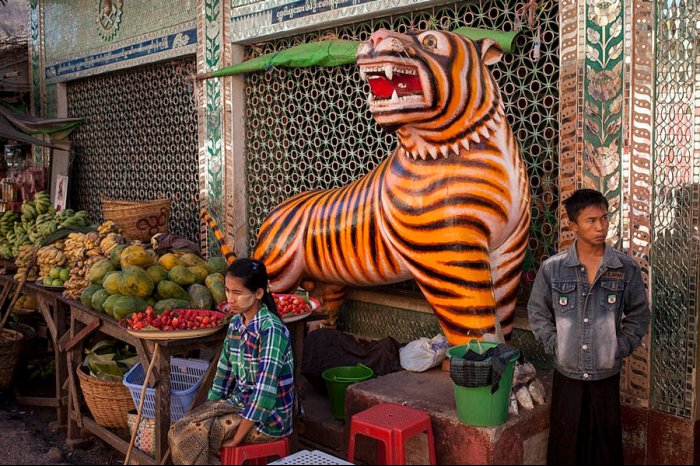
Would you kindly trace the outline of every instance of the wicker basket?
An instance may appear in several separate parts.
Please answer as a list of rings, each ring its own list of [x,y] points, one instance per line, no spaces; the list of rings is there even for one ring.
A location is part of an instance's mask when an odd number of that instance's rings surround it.
[[[104,221],[112,221],[121,228],[123,235],[129,240],[139,240],[145,242],[149,242],[152,236],[158,233],[167,233],[171,206],[171,199],[162,199],[147,201],[126,201],[101,198]]]
[[[122,383],[122,381],[107,381],[98,379],[84,372],[83,366],[77,367],[77,372],[84,398],[93,417],[96,423],[102,426],[110,428],[128,428],[128,411],[133,408],[133,403],[130,392]]]
[[[3,328],[0,332],[0,390],[5,390],[10,386],[20,353],[21,353],[24,343],[24,335],[17,331]]]

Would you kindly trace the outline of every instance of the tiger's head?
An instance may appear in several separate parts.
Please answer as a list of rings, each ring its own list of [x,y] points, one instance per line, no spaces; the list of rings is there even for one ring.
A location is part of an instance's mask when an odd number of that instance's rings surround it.
[[[470,144],[477,144],[496,130],[504,119],[503,104],[498,87],[487,66],[499,62],[503,53],[494,41],[487,38],[475,42],[458,34],[442,31],[429,31],[405,34],[380,29],[359,46],[357,53],[357,62],[361,77],[370,85],[369,108],[377,123],[388,129],[397,131],[399,139],[399,152],[415,158],[437,158],[461,153],[463,149],[469,150]]]

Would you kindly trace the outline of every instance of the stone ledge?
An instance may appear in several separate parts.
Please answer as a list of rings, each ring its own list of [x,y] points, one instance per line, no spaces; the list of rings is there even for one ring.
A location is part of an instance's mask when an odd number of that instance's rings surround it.
[[[430,412],[435,438],[438,464],[545,464],[546,450],[549,422],[549,405],[537,406],[531,411],[521,410],[518,416],[510,415],[506,424],[493,427],[476,427],[463,424],[457,418],[452,381],[447,373],[438,368],[421,373],[402,371],[352,385],[346,390],[345,417],[346,446],[351,416],[378,403],[397,403]],[[426,441],[419,439],[408,444],[407,455],[407,464],[425,464],[428,457]],[[547,389],[547,401],[551,392],[551,371],[538,374]]]

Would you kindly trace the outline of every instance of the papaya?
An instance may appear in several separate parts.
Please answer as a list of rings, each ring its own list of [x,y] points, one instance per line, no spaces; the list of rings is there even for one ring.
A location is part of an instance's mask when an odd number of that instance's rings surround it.
[[[170,299],[172,298],[184,300],[189,300],[189,295],[181,286],[174,282],[168,280],[164,280],[157,284],[157,294],[163,299]]]
[[[152,296],[147,298],[146,297],[145,301],[147,305],[148,306],[152,307],[156,304],[157,300]]]
[[[154,311],[157,313],[161,313],[166,310],[181,309],[187,309],[191,307],[190,302],[186,300],[176,299],[164,299],[157,302],[154,307]]]
[[[190,266],[186,268],[195,275],[195,282],[200,284],[204,283],[205,280],[209,273],[205,266]]]
[[[147,304],[145,300],[132,296],[121,296],[113,303],[112,310],[113,316],[116,320],[120,320],[131,315],[133,312],[143,312],[146,310]]]
[[[196,280],[196,275],[186,267],[182,265],[176,265],[170,270],[168,274],[169,280],[174,282],[182,286],[188,286],[193,284]]]
[[[198,309],[212,309],[213,305],[213,301],[212,296],[208,289],[204,286],[200,284],[195,283],[188,288],[188,291],[193,308]]]
[[[96,284],[92,284],[83,290],[80,300],[83,305],[89,308],[92,308],[92,304],[91,301],[94,294],[98,291],[102,289],[102,287]]]
[[[100,289],[93,294],[91,301],[92,309],[99,312],[105,312],[103,305],[106,300],[110,295],[106,290]]]
[[[215,273],[224,274],[228,268],[228,264],[224,258],[219,256],[220,257],[211,257],[207,262],[206,266],[210,273],[211,274]]]
[[[121,294],[141,298],[145,298],[151,295],[155,286],[153,281],[147,272],[143,268],[136,266],[131,266],[122,271],[122,283],[120,289]]]
[[[111,294],[103,303],[104,312],[109,315],[113,317],[113,307],[116,300],[122,297],[122,295],[116,294]]]
[[[121,285],[122,287],[123,276],[122,272],[113,271],[107,273],[102,283],[103,288],[108,291],[111,295],[115,295],[120,293]]]
[[[215,305],[219,305],[222,302],[226,301],[227,299],[224,285],[217,281],[213,281],[207,288],[212,296],[213,301]]]
[[[104,259],[99,261],[92,265],[88,274],[88,278],[91,284],[101,284],[106,274],[111,271],[114,271],[115,269],[110,260]]]
[[[204,282],[204,284],[208,289],[214,282],[218,282],[223,285],[225,284],[224,277],[222,274],[218,273],[211,273],[211,274],[207,276]]]
[[[163,266],[166,270],[170,270],[177,265],[185,265],[175,254],[171,253],[166,253],[158,259],[159,264]]]
[[[158,264],[154,264],[146,270],[156,286],[160,281],[167,280],[168,276],[168,272],[162,265]]]
[[[204,259],[192,253],[185,253],[179,257],[180,261],[186,266],[190,267],[191,266],[200,266],[205,267],[207,263]]]
[[[128,245],[116,245],[110,252],[110,260],[114,267],[120,267],[121,263],[121,255],[123,251],[127,246]]]
[[[152,265],[156,262],[156,256],[154,250],[147,250],[143,247],[138,245],[132,245],[124,249],[120,257],[122,270],[132,266],[138,266],[144,268],[146,268]]]

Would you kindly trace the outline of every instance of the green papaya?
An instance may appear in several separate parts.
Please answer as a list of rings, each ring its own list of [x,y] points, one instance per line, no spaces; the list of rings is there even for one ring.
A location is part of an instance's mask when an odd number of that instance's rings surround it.
[[[158,264],[153,264],[155,265],[150,266],[146,271],[156,285],[161,281],[168,279],[168,272],[162,265]]]
[[[122,297],[122,295],[116,294],[112,294],[104,301],[103,306],[105,313],[111,316],[113,316],[113,307],[116,300]]]
[[[113,271],[107,273],[104,278],[102,284],[103,288],[113,295],[119,294],[122,285],[123,279],[122,272]]]
[[[91,301],[94,294],[98,291],[102,289],[102,287],[96,284],[92,284],[83,290],[80,300],[83,305],[89,308],[92,308],[92,303]]]
[[[121,255],[123,251],[127,246],[128,245],[116,245],[110,252],[110,260],[113,266],[116,267],[120,267],[121,261]]]
[[[140,298],[132,296],[122,296],[114,302],[112,308],[113,316],[116,320],[120,320],[131,315],[133,312],[145,312],[147,305],[146,301]]]
[[[181,309],[186,309],[191,308],[190,302],[186,300],[176,299],[164,299],[157,302],[154,307],[154,311],[157,313],[161,313],[166,310]]]
[[[213,281],[207,288],[211,294],[215,305],[217,305],[227,300],[225,289],[224,285],[217,281]]]
[[[191,266],[187,269],[195,275],[195,282],[201,284],[203,284],[206,278],[209,274],[208,270],[203,266]]]
[[[193,284],[196,280],[195,274],[186,267],[181,265],[176,265],[170,270],[168,274],[169,280],[174,282],[182,286],[188,286]]]
[[[223,285],[225,284],[224,277],[222,274],[218,273],[211,273],[211,274],[207,276],[204,282],[204,284],[208,289],[214,282],[218,282]]]
[[[192,284],[188,289],[188,291],[193,308],[198,309],[212,309],[213,305],[213,300],[211,294],[206,287],[200,284]]]
[[[101,284],[106,274],[111,271],[114,271],[115,269],[110,260],[104,259],[99,261],[92,265],[88,274],[88,278],[91,284]]]
[[[157,284],[157,293],[160,297],[164,299],[168,299],[172,298],[184,300],[189,300],[189,294],[181,287],[176,283],[168,280],[164,280]]]
[[[157,301],[153,296],[152,296],[145,299],[147,306],[154,307]]]
[[[99,312],[105,312],[103,305],[106,300],[111,295],[104,289],[100,289],[93,294],[91,301],[92,309]]]
[[[221,274],[225,273],[228,267],[228,263],[226,262],[225,258],[219,256],[217,257],[211,257],[207,262],[206,266],[210,273],[211,274],[217,273]]]
[[[186,266],[190,267],[191,266],[206,266],[207,262],[202,258],[192,253],[186,253],[179,257],[180,261]]]
[[[138,266],[131,266],[122,271],[122,283],[120,289],[121,294],[141,298],[145,298],[151,295],[155,287],[154,282],[146,271],[142,268]]]

